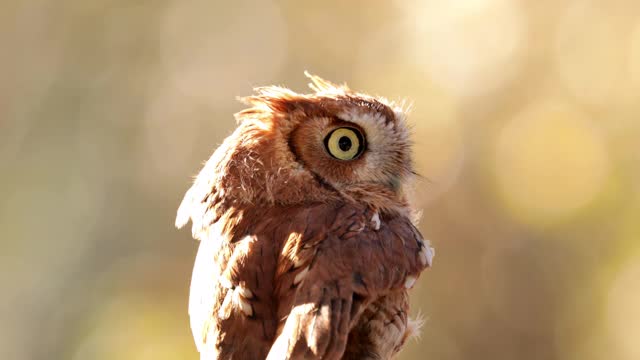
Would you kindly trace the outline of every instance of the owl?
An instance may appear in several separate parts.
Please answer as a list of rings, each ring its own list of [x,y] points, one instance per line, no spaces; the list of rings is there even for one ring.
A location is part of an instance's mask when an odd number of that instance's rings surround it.
[[[345,85],[338,86],[305,72],[310,79],[311,94],[300,94],[281,87],[257,87],[255,95],[240,99],[249,107],[235,115],[239,125],[207,161],[178,209],[176,226],[181,227],[191,220],[193,237],[200,240],[190,287],[189,312],[193,335],[202,359],[388,359],[394,356],[416,329],[415,323],[408,318],[408,292],[422,271],[431,265],[434,252],[413,223],[414,212],[409,204],[406,192],[413,176],[410,139],[403,108],[389,101],[352,91]]]

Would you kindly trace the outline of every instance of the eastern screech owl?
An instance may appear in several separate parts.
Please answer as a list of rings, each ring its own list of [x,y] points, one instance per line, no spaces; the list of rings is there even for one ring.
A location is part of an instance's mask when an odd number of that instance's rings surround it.
[[[314,94],[299,94],[281,87],[257,88],[257,94],[243,99],[250,107],[236,114],[239,126],[212,155],[187,193],[178,211],[176,224],[179,228],[191,219],[193,236],[201,241],[192,276],[189,310],[193,334],[202,359],[388,359],[398,352],[415,327],[408,317],[408,289],[412,287],[420,273],[431,264],[434,253],[411,221],[413,214],[404,191],[413,175],[409,136],[403,109],[384,99],[371,97],[308,74]]]

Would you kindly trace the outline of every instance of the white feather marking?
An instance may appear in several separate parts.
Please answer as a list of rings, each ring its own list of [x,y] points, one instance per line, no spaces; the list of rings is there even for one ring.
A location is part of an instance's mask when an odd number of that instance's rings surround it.
[[[243,297],[247,299],[249,299],[253,298],[253,294],[252,291],[245,287],[241,286],[237,286],[236,289],[237,292]]]
[[[424,245],[424,243],[419,252],[419,254],[420,260],[423,266],[432,266],[433,259],[435,255],[435,249],[429,246],[430,245]]]
[[[415,283],[417,278],[415,276],[411,275],[405,279],[405,283],[404,284],[405,288],[409,289],[413,287]]]
[[[240,294],[239,288],[234,289],[234,302],[239,309],[247,316],[252,316],[253,314],[253,310],[251,305],[249,301]]]
[[[227,289],[231,289],[233,288],[233,284],[231,282],[227,277],[223,275],[224,276],[220,276],[219,282],[221,286]]]
[[[376,211],[373,216],[372,215],[371,221],[373,224],[373,226],[374,230],[378,231],[380,228],[381,223],[379,215],[380,214]]]
[[[422,314],[418,313],[417,317],[414,319],[408,318],[408,320],[406,334],[408,339],[414,338],[419,339],[421,334],[421,330],[424,325],[425,321],[425,320]]]
[[[218,312],[218,316],[221,320],[225,320],[229,318],[231,314],[231,310],[230,307],[232,302],[234,291],[230,290],[229,290],[226,295],[220,308]]]

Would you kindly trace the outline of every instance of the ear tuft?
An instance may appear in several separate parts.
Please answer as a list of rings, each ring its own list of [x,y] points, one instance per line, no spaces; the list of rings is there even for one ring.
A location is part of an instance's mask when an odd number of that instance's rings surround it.
[[[342,85],[337,85],[330,82],[316,75],[314,75],[305,70],[304,74],[312,81],[308,84],[311,89],[317,93],[315,94],[328,93],[332,94],[341,93],[343,94],[351,92],[346,83]]]

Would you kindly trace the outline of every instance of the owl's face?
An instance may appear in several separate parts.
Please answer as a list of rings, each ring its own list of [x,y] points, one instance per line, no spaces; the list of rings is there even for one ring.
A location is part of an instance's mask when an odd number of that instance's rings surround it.
[[[216,151],[202,171],[208,175],[198,177],[209,180],[205,183],[196,183],[193,191],[200,191],[204,194],[211,193],[211,186],[227,203],[240,202],[292,205],[296,203],[326,201],[337,199],[367,202],[379,209],[404,209],[406,204],[403,188],[412,175],[409,135],[403,110],[384,99],[353,92],[345,86],[337,86],[311,75],[313,94],[299,94],[285,88],[275,87],[257,88],[257,95],[241,99],[252,106],[236,114],[240,126]]]
[[[358,94],[346,94],[335,98],[319,96],[310,100],[303,114],[293,113],[289,120],[295,124],[288,137],[291,151],[297,161],[317,178],[338,189],[343,189],[364,184],[381,184],[396,192],[411,173],[411,163],[407,129],[405,127],[403,115],[400,111],[394,111],[387,105],[376,99]]]

